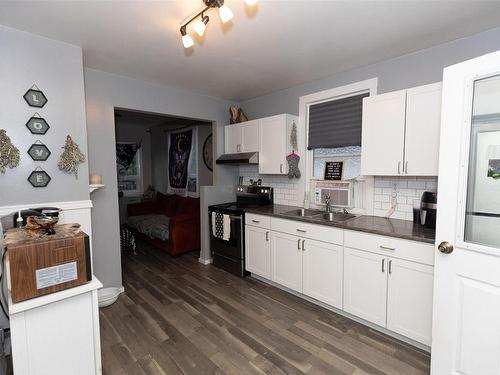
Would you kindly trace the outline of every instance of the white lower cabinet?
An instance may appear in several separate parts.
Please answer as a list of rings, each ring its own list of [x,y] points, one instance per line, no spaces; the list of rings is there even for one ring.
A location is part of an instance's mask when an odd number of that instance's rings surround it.
[[[385,327],[386,323],[387,273],[386,274],[387,258],[381,255],[349,248],[344,248],[344,310],[352,314],[371,322]]]
[[[304,294],[334,307],[341,309],[343,308],[342,297],[343,292],[342,288],[343,280],[343,246],[307,239],[304,240],[303,263],[303,281],[302,285]]]
[[[295,291],[302,292],[302,240],[300,237],[284,233],[276,232],[271,232],[271,252],[272,256],[271,260],[272,266],[272,276],[271,280]]]
[[[271,255],[269,229],[261,228],[255,226],[245,225],[245,265],[246,270],[252,273],[265,278],[271,279]]]
[[[387,328],[393,331],[427,345],[431,345],[433,284],[433,267],[413,262],[397,259],[389,258],[388,262]]]
[[[248,222],[254,224],[246,225],[245,232],[246,269],[252,273],[353,315],[423,344],[431,346],[433,284],[433,261],[434,247],[429,244],[358,232],[348,231],[256,215],[248,215]],[[323,238],[331,242],[322,242]]]

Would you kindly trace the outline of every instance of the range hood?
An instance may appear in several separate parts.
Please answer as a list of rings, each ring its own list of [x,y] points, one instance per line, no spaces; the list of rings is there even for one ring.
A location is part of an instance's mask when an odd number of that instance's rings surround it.
[[[216,164],[240,165],[244,165],[259,164],[259,152],[250,152],[248,153],[241,153],[223,154],[216,160]]]

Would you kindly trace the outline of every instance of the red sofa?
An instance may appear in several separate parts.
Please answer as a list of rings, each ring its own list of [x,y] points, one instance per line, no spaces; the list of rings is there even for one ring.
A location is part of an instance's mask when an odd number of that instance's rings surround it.
[[[200,249],[200,203],[199,198],[182,197],[177,195],[163,194],[158,192],[155,200],[131,204],[127,206],[128,217],[152,214],[159,214],[164,215],[170,218],[169,227],[169,239],[165,241],[157,238],[152,238],[135,230],[134,233],[138,238],[142,239],[156,247],[164,250],[174,256],[193,250]]]

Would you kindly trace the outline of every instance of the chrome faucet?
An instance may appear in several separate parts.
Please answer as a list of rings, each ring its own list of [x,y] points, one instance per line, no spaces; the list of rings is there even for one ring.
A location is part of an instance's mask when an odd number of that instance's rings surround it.
[[[331,212],[331,198],[329,194],[325,195],[325,202],[326,208],[326,212]]]

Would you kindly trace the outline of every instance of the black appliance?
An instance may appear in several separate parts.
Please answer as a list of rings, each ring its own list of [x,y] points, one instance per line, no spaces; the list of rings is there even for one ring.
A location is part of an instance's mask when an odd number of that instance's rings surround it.
[[[241,277],[243,277],[249,273],[245,269],[245,240],[244,236],[245,216],[245,208],[253,206],[273,205],[273,188],[257,185],[238,185],[236,188],[236,202],[208,206],[209,216],[210,246],[213,259],[213,265]],[[213,235],[213,213],[220,213],[224,215],[228,215],[230,219],[230,235],[228,241]]]
[[[421,224],[428,228],[435,229],[436,227],[437,205],[437,193],[433,192],[423,192],[421,199]]]

